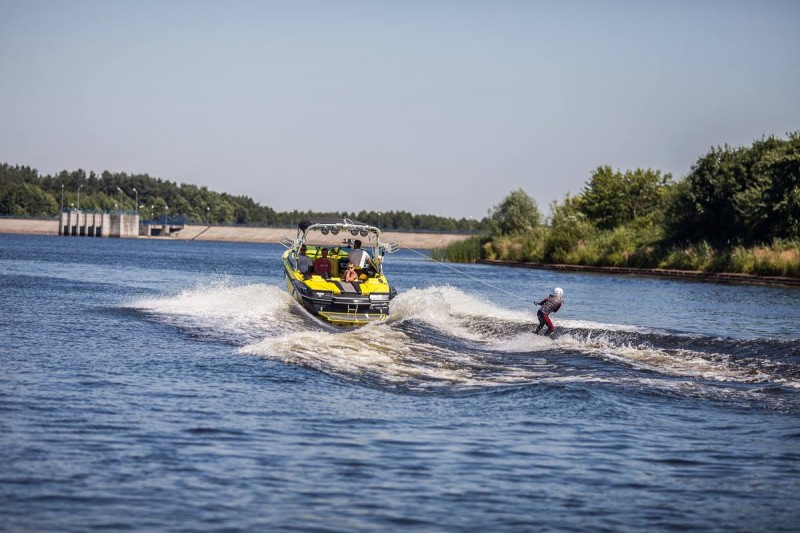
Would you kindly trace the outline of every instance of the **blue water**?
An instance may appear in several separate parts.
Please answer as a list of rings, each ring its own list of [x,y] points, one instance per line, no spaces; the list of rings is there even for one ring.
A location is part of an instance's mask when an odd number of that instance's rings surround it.
[[[289,299],[282,282],[279,245],[43,237],[0,235],[0,529],[14,531],[159,530],[294,531],[485,531],[800,530],[800,290],[565,273],[475,265],[454,265],[463,275],[404,250],[387,258],[385,272],[400,291],[389,322],[349,331],[330,329],[311,319]],[[558,332],[553,339],[533,336],[534,308],[528,301],[544,296],[557,284],[565,289],[565,305],[554,317]]]

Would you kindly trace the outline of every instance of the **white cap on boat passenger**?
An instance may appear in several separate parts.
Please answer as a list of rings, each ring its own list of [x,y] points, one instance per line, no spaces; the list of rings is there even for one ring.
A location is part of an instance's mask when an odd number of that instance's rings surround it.
[[[553,292],[555,292],[553,293],[559,297],[562,297],[563,295],[563,289],[559,287],[556,287]]]

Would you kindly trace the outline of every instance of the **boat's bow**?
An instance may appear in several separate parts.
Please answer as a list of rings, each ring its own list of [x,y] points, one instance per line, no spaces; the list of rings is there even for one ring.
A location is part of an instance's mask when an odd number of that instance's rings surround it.
[[[380,241],[380,231],[373,226],[344,219],[316,219],[301,222],[298,228],[298,237],[294,240],[286,238],[284,242],[287,248],[282,257],[287,288],[294,299],[313,315],[332,324],[343,326],[355,326],[388,319],[390,301],[396,296],[396,292],[383,273],[383,255],[398,250],[398,243],[384,243]],[[360,241],[348,238],[343,241],[336,236],[341,233],[369,238],[370,259],[365,267],[359,270],[357,280],[350,282],[345,281],[344,273],[353,251],[359,247]],[[331,267],[330,272],[323,275],[312,271],[303,273],[299,267],[305,260],[300,260],[301,248],[312,261],[323,256],[323,249]],[[315,244],[310,244],[309,237]]]

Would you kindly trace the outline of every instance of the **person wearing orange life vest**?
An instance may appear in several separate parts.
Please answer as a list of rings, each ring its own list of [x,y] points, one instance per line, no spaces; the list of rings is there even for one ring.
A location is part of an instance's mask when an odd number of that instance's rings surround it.
[[[563,301],[563,290],[557,286],[550,295],[539,302],[535,303],[541,307],[537,312],[539,324],[535,331],[536,334],[540,334],[540,332],[546,325],[548,329],[543,335],[547,336],[555,332],[555,328],[549,316],[551,313],[555,313],[561,308]]]

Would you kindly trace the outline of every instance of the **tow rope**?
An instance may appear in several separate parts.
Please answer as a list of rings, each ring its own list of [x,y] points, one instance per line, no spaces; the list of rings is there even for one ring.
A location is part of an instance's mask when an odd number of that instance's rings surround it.
[[[526,302],[530,301],[518,295],[505,290],[492,284],[457,269],[441,261],[435,259],[412,248],[405,248],[423,257],[428,260],[432,261],[452,270],[466,277],[483,284],[508,295]]]

